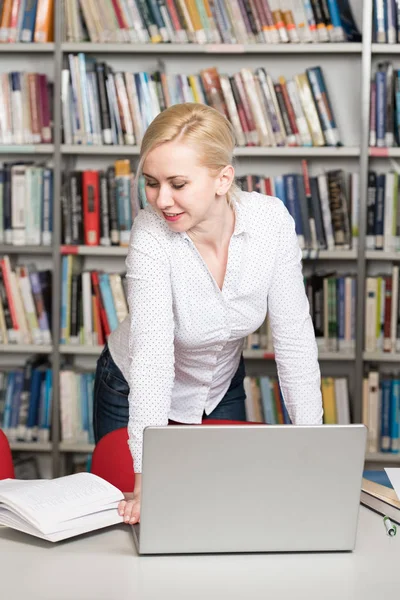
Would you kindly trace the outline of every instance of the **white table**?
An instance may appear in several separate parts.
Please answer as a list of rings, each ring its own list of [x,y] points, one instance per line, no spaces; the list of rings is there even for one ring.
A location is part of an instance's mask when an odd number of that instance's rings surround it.
[[[5,528],[0,528],[0,597],[6,600],[137,600],[211,600],[215,599],[228,600],[378,600],[400,597],[400,532],[393,538],[387,537],[382,517],[361,506],[356,548],[353,553],[243,554],[237,555],[137,556],[129,526],[120,525],[56,544],[52,544]],[[238,520],[238,526],[245,525]]]

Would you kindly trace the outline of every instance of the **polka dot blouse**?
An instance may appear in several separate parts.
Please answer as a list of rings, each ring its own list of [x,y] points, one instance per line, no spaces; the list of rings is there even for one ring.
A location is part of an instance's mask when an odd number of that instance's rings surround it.
[[[141,472],[143,431],[147,425],[166,425],[169,419],[185,423],[200,423],[204,412],[210,414],[224,396],[237,369],[245,338],[262,324],[268,311],[273,338],[278,374],[285,404],[293,424],[318,424],[322,422],[322,404],[317,348],[301,268],[301,254],[292,217],[279,199],[254,193],[241,192],[239,201],[235,202],[235,228],[230,244],[225,280],[221,291],[191,239],[186,233],[172,232],[165,221],[149,206],[140,212],[133,224],[128,255],[126,262],[127,272],[129,315],[109,337],[109,348],[112,356],[129,384],[129,444],[136,472]]]

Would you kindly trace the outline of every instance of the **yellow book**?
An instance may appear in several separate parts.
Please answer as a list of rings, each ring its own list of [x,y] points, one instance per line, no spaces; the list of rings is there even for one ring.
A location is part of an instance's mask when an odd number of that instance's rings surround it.
[[[132,172],[131,169],[130,161],[127,159],[122,159],[124,160],[119,160],[115,161],[114,165],[115,167],[115,176],[122,176],[131,175]]]
[[[319,119],[317,110],[312,92],[306,74],[302,73],[294,77],[301,103],[312,138],[313,146],[325,146],[325,139]]]
[[[335,393],[334,381],[333,377],[326,377],[322,379],[322,395],[324,414],[324,424],[337,424],[336,406]]]

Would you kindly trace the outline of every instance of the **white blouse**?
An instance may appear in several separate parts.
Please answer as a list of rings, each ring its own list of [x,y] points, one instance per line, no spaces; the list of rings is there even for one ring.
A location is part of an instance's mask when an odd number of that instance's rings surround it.
[[[293,219],[280,199],[254,193],[242,192],[235,204],[235,228],[230,243],[225,279],[221,291],[193,242],[187,234],[171,231],[165,221],[149,206],[140,211],[133,224],[126,263],[127,271],[129,315],[110,336],[108,342],[111,355],[129,384],[129,445],[133,457],[135,472],[141,472],[144,427],[167,425],[168,419],[185,423],[201,423],[203,413],[210,414],[224,396],[237,369],[246,336],[254,332],[263,322],[268,311],[281,390],[292,424],[320,424],[323,416],[317,348],[302,276],[301,257]]]

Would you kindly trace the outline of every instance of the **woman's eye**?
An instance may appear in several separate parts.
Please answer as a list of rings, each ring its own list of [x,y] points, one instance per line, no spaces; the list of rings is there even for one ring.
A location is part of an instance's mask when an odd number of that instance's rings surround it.
[[[185,185],[185,183],[181,183],[183,184],[173,184],[172,186],[173,188],[178,190],[183,188]]]
[[[146,183],[147,188],[148,187],[154,188],[157,187],[157,183],[152,183],[148,181]]]

